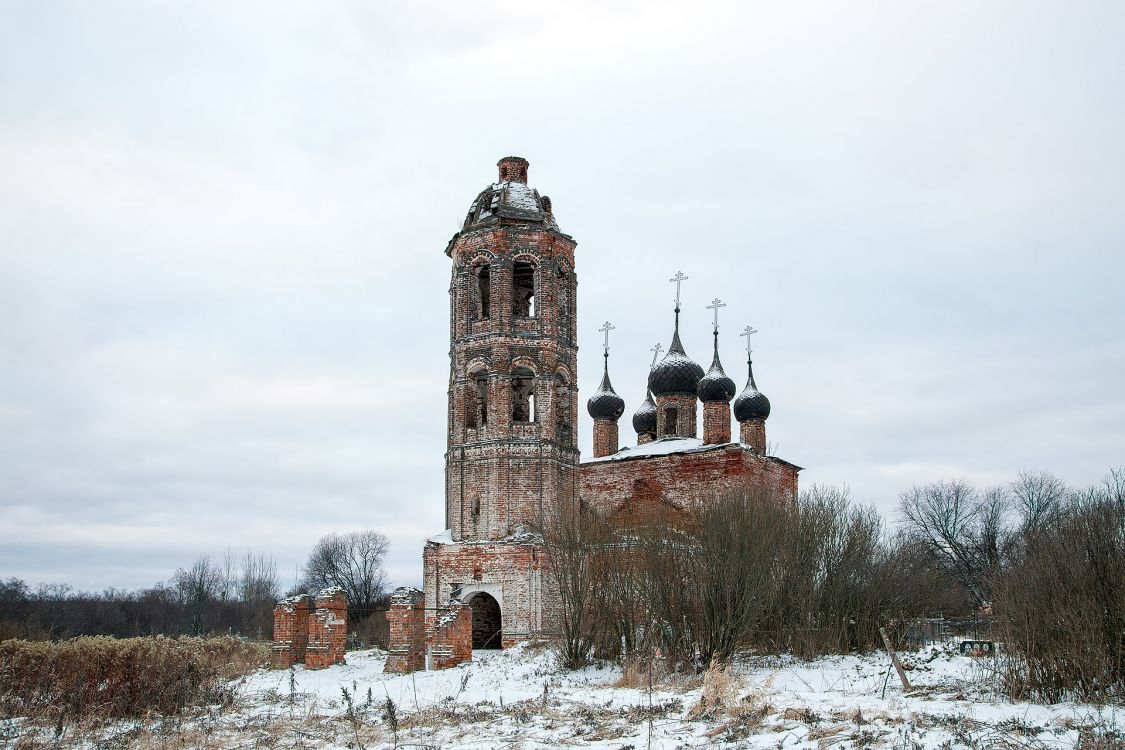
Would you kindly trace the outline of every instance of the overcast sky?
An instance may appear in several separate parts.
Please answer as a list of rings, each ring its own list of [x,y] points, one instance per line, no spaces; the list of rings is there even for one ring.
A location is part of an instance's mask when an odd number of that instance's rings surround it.
[[[0,575],[93,588],[152,585],[201,554],[251,548],[276,555],[286,587],[314,541],[327,532],[375,528],[389,535],[392,583],[420,583],[422,540],[442,528],[449,262],[442,250],[503,155],[530,159],[530,184],[551,197],[561,228],[578,240],[581,403],[598,385],[601,322],[615,322],[610,375],[627,404],[621,441],[636,440],[627,420],[641,401],[652,344],[671,340],[673,273],[686,273],[682,337],[689,356],[709,364],[711,298],[724,298],[720,353],[737,383],[746,377],[739,328],[756,325],[755,376],[774,406],[767,433],[779,456],[805,467],[801,482],[848,484],[856,498],[893,514],[898,493],[914,483],[961,476],[983,485],[1009,480],[1023,467],[1045,468],[1080,486],[1125,462],[1125,260],[1125,7],[1116,2],[823,2],[645,3],[409,3],[0,2]],[[582,451],[589,455],[591,423],[582,408]]]

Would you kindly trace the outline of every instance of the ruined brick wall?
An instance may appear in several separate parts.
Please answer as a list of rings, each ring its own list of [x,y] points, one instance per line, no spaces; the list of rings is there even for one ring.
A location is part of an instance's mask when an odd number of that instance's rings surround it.
[[[703,442],[707,444],[721,444],[730,442],[731,432],[731,411],[729,403],[718,401],[720,402],[706,402],[703,406]]]
[[[309,615],[309,638],[305,656],[306,667],[310,669],[318,669],[345,662],[345,653],[347,634],[347,597],[341,588],[331,588],[320,592],[315,601],[315,610]]]
[[[656,522],[664,515],[674,516],[702,494],[744,487],[759,488],[775,493],[782,498],[795,500],[798,487],[798,467],[775,458],[759,455],[737,444],[727,444],[704,450],[616,460],[606,460],[582,463],[579,496],[600,512],[609,515],[625,514],[637,523]]]
[[[457,602],[450,605],[438,613],[432,634],[429,638],[430,668],[435,669],[444,669],[472,660],[472,639],[473,617],[471,608],[466,604]]]
[[[595,457],[608,456],[618,451],[619,433],[617,422],[604,419],[594,419],[593,452]]]
[[[387,616],[389,628],[388,658],[383,671],[393,673],[408,673],[425,668],[425,597],[422,591],[411,587],[401,587],[393,592]]]
[[[309,620],[311,601],[308,595],[302,594],[278,602],[274,611],[274,629],[273,642],[271,647],[273,668],[286,669],[295,664],[304,662],[309,638]]]
[[[557,627],[560,604],[552,586],[543,548],[531,535],[521,539],[492,543],[427,543],[423,558],[424,585],[429,628],[433,628],[437,610],[449,604],[452,596],[465,603],[477,592],[484,592],[496,599],[501,609],[502,631],[501,645],[505,648],[527,639],[553,635]]]

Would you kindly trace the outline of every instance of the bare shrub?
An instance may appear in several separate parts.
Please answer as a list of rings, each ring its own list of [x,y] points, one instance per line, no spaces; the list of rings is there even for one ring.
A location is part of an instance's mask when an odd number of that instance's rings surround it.
[[[130,717],[154,713],[172,715],[191,705],[227,703],[231,697],[225,682],[253,670],[270,659],[267,646],[230,637],[208,638],[174,638],[156,637],[117,639],[106,637],[85,637],[57,642],[10,640],[0,643],[0,704],[9,715],[40,715],[45,711],[57,712],[59,724],[83,717]]]
[[[1005,645],[1003,660],[1006,683],[1014,698],[1032,697],[1053,702],[1071,698],[1101,702],[1120,699],[1125,682],[1125,558],[1125,507],[1106,492],[1097,491],[1073,497],[1058,508],[1052,522],[1027,528],[1011,561],[997,580],[995,605],[998,621],[998,635]]]

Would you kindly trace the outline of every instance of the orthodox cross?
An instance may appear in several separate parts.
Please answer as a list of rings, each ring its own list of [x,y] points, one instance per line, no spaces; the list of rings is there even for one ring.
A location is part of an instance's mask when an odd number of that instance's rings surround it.
[[[755,329],[748,325],[740,335],[747,338],[746,345],[748,357],[752,354],[751,337],[752,335],[758,333],[757,329]]]
[[[681,284],[684,280],[688,280],[688,277],[683,274],[682,271],[677,271],[676,275],[668,281],[676,284],[676,309],[679,310],[680,306],[680,296]]]
[[[654,366],[659,354],[663,349],[662,345],[659,342],[650,350],[654,352],[654,356],[650,367]]]
[[[604,357],[608,360],[608,351],[609,335],[610,331],[616,328],[607,320],[598,331],[604,333]]]
[[[714,330],[717,334],[718,328],[718,317],[719,309],[728,305],[716,297],[712,300],[712,304],[708,305],[706,309],[712,309],[714,312]]]

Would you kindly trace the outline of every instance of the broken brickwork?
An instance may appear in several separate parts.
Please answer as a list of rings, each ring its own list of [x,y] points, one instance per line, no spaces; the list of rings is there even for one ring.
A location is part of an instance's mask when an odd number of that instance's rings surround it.
[[[315,599],[315,610],[309,615],[309,641],[306,649],[305,662],[307,668],[312,669],[324,668],[336,664],[344,663],[347,634],[347,599],[342,589],[332,588],[321,592]]]
[[[272,667],[282,669],[302,663],[312,670],[344,662],[347,632],[347,601],[345,593],[340,588],[330,588],[321,592],[315,599],[307,594],[298,595],[281,601],[274,608],[274,638],[272,646]]]
[[[473,611],[469,605],[459,602],[452,602],[440,612],[435,621],[432,633],[427,639],[429,645],[430,669],[445,669],[471,660],[473,645]]]
[[[279,669],[286,669],[297,663],[304,663],[306,650],[309,639],[309,616],[313,600],[306,594],[301,594],[278,602],[274,611],[274,631],[272,647],[272,667]]]
[[[387,616],[389,624],[388,657],[384,671],[394,673],[408,673],[425,668],[425,599],[422,591],[412,587],[401,587],[392,594]]]

